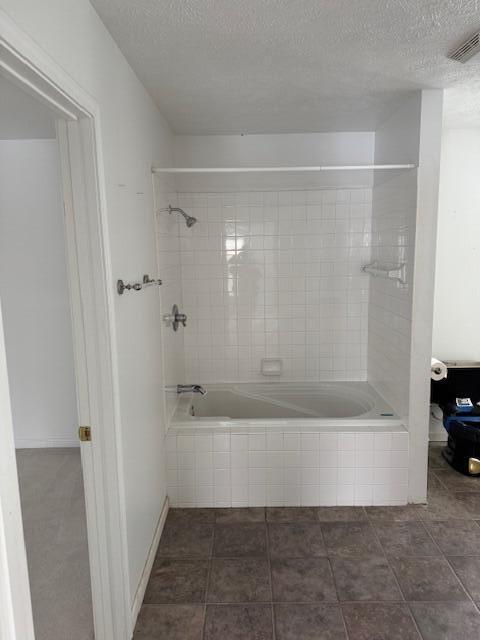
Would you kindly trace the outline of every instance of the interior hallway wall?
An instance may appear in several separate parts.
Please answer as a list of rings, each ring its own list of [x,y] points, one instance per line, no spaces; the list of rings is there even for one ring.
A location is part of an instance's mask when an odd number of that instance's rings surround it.
[[[0,295],[2,302],[16,448],[78,446],[77,430],[78,426],[74,372],[72,329],[67,274],[63,214],[57,141],[47,140],[0,140]]]
[[[100,115],[99,141],[106,200],[110,269],[108,285],[114,292],[116,280],[137,281],[144,273],[155,274],[157,269],[151,164],[172,165],[172,135],[164,119],[118,48],[88,0],[0,0],[0,8],[97,102]],[[157,288],[152,287],[144,291],[115,297],[114,319],[116,332],[115,362],[119,393],[120,431],[119,451],[123,481],[130,595],[133,603],[166,496],[166,486],[162,416],[164,412],[160,310]]]
[[[432,351],[435,356],[445,360],[469,360],[480,361],[480,339],[478,333],[478,326],[480,314],[480,281],[478,276],[480,268],[480,182],[478,178],[480,167],[480,129],[448,129],[443,131],[441,159],[435,283],[435,296]]]

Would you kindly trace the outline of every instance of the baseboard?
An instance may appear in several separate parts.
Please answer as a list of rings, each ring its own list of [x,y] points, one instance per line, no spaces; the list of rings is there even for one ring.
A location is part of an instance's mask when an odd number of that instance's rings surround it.
[[[145,593],[150,576],[157,551],[161,536],[167,516],[169,508],[168,495],[165,499],[164,503],[155,531],[154,535],[141,578],[134,597],[132,605],[132,634],[136,623],[138,615],[144,599]]]
[[[77,447],[81,446],[77,437],[66,438],[60,437],[52,437],[50,438],[15,438],[15,448],[18,449],[52,448],[67,448]]]

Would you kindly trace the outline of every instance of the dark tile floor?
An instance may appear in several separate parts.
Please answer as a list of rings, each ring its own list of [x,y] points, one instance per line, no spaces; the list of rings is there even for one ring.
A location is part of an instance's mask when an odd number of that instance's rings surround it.
[[[139,640],[479,640],[480,633],[480,479],[467,478],[451,470],[441,457],[439,445],[432,445],[429,458],[429,501],[427,506],[375,507],[208,509],[170,509],[134,637]]]

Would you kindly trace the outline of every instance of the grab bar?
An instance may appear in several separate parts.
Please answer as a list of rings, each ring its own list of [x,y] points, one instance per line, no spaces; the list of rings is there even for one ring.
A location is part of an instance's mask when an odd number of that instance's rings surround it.
[[[154,285],[162,285],[162,279],[151,279],[149,275],[145,274],[141,283],[127,283],[126,285],[122,279],[117,280],[117,294],[122,295],[125,290],[130,290],[139,291],[144,288]]]

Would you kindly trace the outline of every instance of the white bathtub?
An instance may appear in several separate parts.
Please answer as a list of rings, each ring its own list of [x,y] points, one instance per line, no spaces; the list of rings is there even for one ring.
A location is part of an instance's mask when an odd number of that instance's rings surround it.
[[[252,384],[248,383],[214,384],[207,385],[208,395],[187,394],[180,399],[170,427],[177,428],[219,428],[234,427],[241,424],[254,428],[258,425],[273,428],[328,428],[337,427],[338,429],[368,427],[388,428],[402,423],[392,410],[367,382],[340,382],[338,383],[264,383]]]
[[[181,397],[170,424],[166,439],[169,499],[172,505],[186,507],[366,505],[398,505],[407,503],[408,473],[408,434],[399,418],[383,400],[366,382],[342,382],[338,383],[313,383],[209,384],[207,396],[189,394]]]

